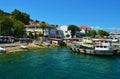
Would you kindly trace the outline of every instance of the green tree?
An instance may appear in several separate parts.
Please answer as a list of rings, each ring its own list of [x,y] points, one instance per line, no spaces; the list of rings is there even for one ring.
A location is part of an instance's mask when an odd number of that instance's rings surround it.
[[[30,31],[29,33],[29,37],[33,39],[34,37],[33,33]]]
[[[109,36],[109,33],[106,31],[102,30],[98,30],[98,35],[103,36],[101,37],[105,36]]]
[[[26,13],[20,11],[16,9],[11,13],[13,14],[11,14],[13,18],[22,22],[25,24],[28,24],[30,20],[30,16]]]
[[[48,24],[46,22],[42,21],[41,23],[40,21],[39,27],[42,28],[43,34],[44,36],[45,29],[48,28]]]
[[[5,12],[2,10],[0,10],[0,26],[1,30],[0,34],[3,35],[10,35],[11,29],[13,27],[13,23],[11,19],[11,17],[10,19],[8,15],[10,15],[10,14]]]
[[[0,9],[0,16],[5,16],[5,12],[4,11]]]
[[[68,34],[66,34],[66,37],[69,38],[71,36]]]
[[[15,30],[15,34],[19,36],[23,36],[21,35],[25,34],[25,32],[24,23],[23,23],[20,21],[14,20],[13,29]]]
[[[91,30],[89,35],[95,37],[96,34],[97,36],[97,34],[96,30]]]
[[[1,34],[4,35],[10,35],[11,31],[11,29],[13,26],[13,22],[10,18],[6,17],[3,17],[1,21],[1,32],[2,30]]]
[[[28,24],[29,23],[29,19],[30,19],[28,14],[21,12],[20,11],[15,9],[11,14],[3,11],[1,9],[0,12],[0,18],[1,24],[0,22],[1,28],[1,32],[2,30],[1,34],[4,35],[11,35],[14,29],[14,33],[18,35],[21,35],[25,33],[24,26],[24,24]]]
[[[0,9],[0,16],[10,16],[10,13],[4,12],[4,11]]]
[[[74,35],[75,35],[76,31],[80,30],[79,29],[76,25],[69,25],[68,28],[69,31],[70,29],[71,33],[72,39]]]

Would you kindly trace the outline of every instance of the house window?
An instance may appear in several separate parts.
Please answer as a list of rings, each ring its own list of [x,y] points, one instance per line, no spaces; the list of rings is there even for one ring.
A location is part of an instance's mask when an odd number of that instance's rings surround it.
[[[68,31],[65,31],[65,33],[68,33]]]

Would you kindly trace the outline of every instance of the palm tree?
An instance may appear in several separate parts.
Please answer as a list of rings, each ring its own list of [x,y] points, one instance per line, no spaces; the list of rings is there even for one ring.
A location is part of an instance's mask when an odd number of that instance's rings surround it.
[[[42,28],[43,33],[43,37],[44,35],[45,29],[48,28],[48,24],[46,22],[42,21],[41,23],[40,21],[39,27]]]

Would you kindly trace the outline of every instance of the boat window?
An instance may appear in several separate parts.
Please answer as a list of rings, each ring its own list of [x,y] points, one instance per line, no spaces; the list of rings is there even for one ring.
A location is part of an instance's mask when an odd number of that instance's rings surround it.
[[[95,46],[98,48],[99,48],[99,46]]]
[[[104,48],[107,48],[107,46],[104,46]]]
[[[103,46],[100,46],[101,49]]]
[[[108,41],[105,41],[105,43],[108,43]]]

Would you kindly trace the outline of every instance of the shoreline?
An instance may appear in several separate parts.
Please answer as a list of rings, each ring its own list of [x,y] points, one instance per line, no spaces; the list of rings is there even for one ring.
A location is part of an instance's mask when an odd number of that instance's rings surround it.
[[[11,46],[4,48],[6,49],[6,53],[17,51],[24,51],[25,49],[21,48],[21,45],[17,45],[19,46]],[[46,48],[50,48],[46,46],[40,46],[33,44],[28,44],[26,49],[31,50],[34,49],[39,49]]]

